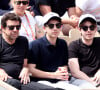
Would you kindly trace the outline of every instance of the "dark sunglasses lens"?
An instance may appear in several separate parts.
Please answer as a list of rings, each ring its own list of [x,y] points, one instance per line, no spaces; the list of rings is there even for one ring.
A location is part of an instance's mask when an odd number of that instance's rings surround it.
[[[22,2],[23,5],[27,5],[28,3],[28,1],[17,1],[13,2],[17,5],[20,5]]]
[[[56,26],[58,29],[61,28],[62,24],[61,23],[57,23],[59,24],[56,24]]]
[[[17,28],[15,29],[19,30],[20,29],[20,25],[19,25],[15,27]]]
[[[21,3],[21,1],[16,1],[14,2],[16,5],[20,5]]]
[[[14,28],[14,26],[8,26],[9,30],[13,30]]]
[[[22,1],[23,5],[27,5],[28,3],[28,1]]]
[[[89,30],[88,29],[88,28],[89,27],[85,26],[80,27],[85,31]]]
[[[81,28],[85,31],[89,30],[87,29],[89,28],[92,32],[95,28],[95,26],[93,25],[89,26],[90,27],[86,26],[82,26]]]
[[[92,26],[91,24],[90,29],[92,32],[95,28],[95,26],[93,25]]]
[[[48,26],[51,30],[52,29],[54,28],[54,24],[48,24]]]
[[[20,29],[20,25],[18,25],[16,26],[6,26],[10,29],[8,30],[14,30],[15,27],[16,27],[17,31],[18,30]]]

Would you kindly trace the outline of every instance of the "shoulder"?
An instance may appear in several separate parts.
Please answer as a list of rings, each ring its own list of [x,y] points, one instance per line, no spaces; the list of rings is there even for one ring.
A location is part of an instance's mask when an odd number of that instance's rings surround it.
[[[67,45],[67,42],[63,39],[58,38],[58,40],[60,44],[64,44]]]
[[[94,39],[94,43],[96,43],[100,44],[100,37],[95,37]]]
[[[35,22],[34,15],[33,17],[29,11],[25,11],[25,13],[29,19],[34,20]]]
[[[70,45],[75,44],[76,45],[80,44],[80,39],[77,40],[73,41],[68,45]]]
[[[26,10],[25,13],[28,17],[31,16],[29,17],[33,17],[30,12]]]
[[[81,43],[80,39],[73,41],[69,44],[69,48],[74,48],[79,47]]]
[[[44,44],[44,42],[43,38],[38,38],[40,39],[37,39],[29,43],[31,44],[28,44],[32,47],[36,46],[37,47],[41,45],[43,42]]]
[[[23,36],[19,36],[17,39],[17,41],[24,43],[22,42],[28,42],[27,38]]]

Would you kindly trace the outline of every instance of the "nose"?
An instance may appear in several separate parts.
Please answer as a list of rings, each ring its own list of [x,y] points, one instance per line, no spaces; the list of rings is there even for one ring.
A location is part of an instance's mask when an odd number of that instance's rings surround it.
[[[54,30],[57,29],[56,25],[54,25]]]
[[[88,30],[86,31],[91,31],[89,27],[88,26]]]
[[[21,3],[20,6],[23,6],[23,3]]]
[[[18,31],[16,27],[15,26],[13,31]]]

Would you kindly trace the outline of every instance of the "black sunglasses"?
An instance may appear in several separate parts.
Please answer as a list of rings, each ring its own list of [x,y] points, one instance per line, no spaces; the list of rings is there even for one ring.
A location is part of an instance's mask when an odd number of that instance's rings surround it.
[[[61,28],[62,24],[61,23],[57,23],[55,24],[47,24],[47,26],[51,29],[55,28],[54,27],[55,25],[57,29]]]
[[[91,25],[89,26],[81,26],[80,28],[84,30],[84,31],[88,31],[88,27],[91,31],[94,31],[96,27],[95,25]]]
[[[26,1],[14,1],[14,4],[19,5],[22,3],[24,5],[26,5],[30,2]]]
[[[6,27],[10,28],[8,29],[10,30],[14,30],[15,26],[17,31],[18,30],[19,30],[21,26],[19,25],[11,25]]]

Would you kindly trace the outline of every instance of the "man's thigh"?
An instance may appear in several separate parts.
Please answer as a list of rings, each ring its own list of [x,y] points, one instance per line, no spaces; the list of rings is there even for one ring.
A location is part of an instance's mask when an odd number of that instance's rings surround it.
[[[74,85],[78,86],[83,89],[96,89],[96,87],[87,81],[85,80],[77,79],[73,77],[72,76],[69,83]]]
[[[26,85],[22,85],[22,89],[20,90],[61,90],[63,89],[55,88],[54,88],[50,86],[39,83],[35,82],[31,81],[33,82],[31,82]]]
[[[12,78],[8,78],[6,82],[7,83],[14,87],[18,89],[21,89],[21,85],[20,81]]]

